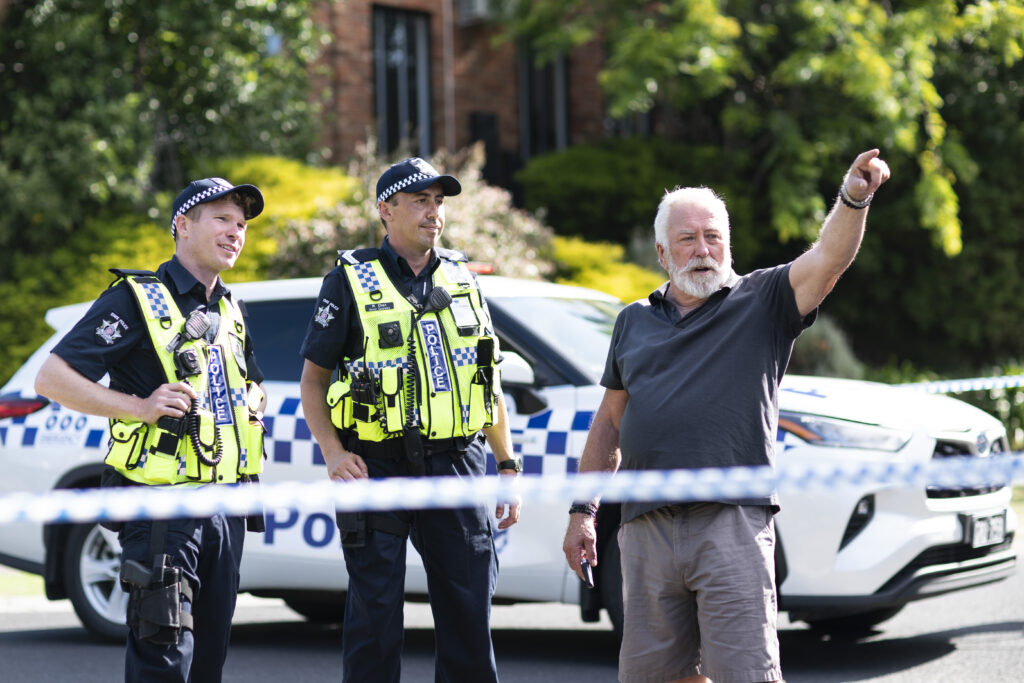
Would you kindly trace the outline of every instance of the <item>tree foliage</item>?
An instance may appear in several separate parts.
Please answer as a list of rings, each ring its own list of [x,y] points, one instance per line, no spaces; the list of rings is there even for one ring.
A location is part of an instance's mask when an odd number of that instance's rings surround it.
[[[836,167],[862,148],[878,145],[889,155],[913,158],[917,221],[948,256],[958,254],[962,248],[959,203],[954,183],[971,180],[976,165],[943,115],[943,97],[937,86],[944,68],[954,67],[949,58],[968,46],[995,68],[1014,65],[1021,56],[1024,6],[1019,0],[963,2],[955,0],[795,0],[791,2],[679,0],[639,3],[629,0],[541,0],[508,3],[509,33],[528,38],[543,59],[596,40],[607,46],[606,65],[600,76],[613,116],[654,111],[671,120],[671,134],[682,141],[744,150],[755,163],[751,175],[771,206],[770,221],[781,240],[813,238],[828,206],[818,191],[824,177],[833,186]]]
[[[874,366],[905,363],[961,375],[1020,357],[1024,326],[1021,267],[1024,258],[1024,199],[1018,191],[1019,160],[1024,154],[1024,1],[887,0],[794,0],[790,2],[679,0],[639,3],[626,0],[540,0],[509,4],[508,34],[528,39],[545,58],[595,40],[606,48],[606,64],[600,79],[614,114],[649,113],[659,138],[681,146],[653,157],[685,184],[707,184],[726,192],[733,219],[733,239],[738,271],[794,258],[814,238],[848,165],[858,151],[879,146],[894,173],[873,204],[862,251],[825,306],[848,335],[857,354]],[[578,183],[559,208],[552,194],[535,203],[554,214],[605,198],[604,185],[621,186],[661,176],[652,171],[604,179],[592,189]],[[659,195],[669,182],[643,188],[650,198],[644,222],[634,217],[618,226],[620,243],[637,224],[650,224]],[[553,173],[557,162],[542,157],[523,171],[529,203],[535,163]],[[640,190],[631,186],[621,193],[631,203]],[[586,176],[602,173],[590,165]]]
[[[5,340],[0,360],[0,386],[52,332],[42,316],[50,307],[92,300],[113,280],[109,268],[154,270],[175,251],[169,229],[171,206],[177,190],[156,194],[156,218],[141,212],[106,213],[88,217],[66,239],[53,243],[45,253],[23,254],[12,264],[11,277],[0,281],[0,338]],[[222,275],[228,284],[265,279],[276,258],[279,241],[289,223],[311,221],[320,207],[331,205],[341,197],[350,197],[357,182],[337,169],[319,168],[281,157],[251,156],[239,158],[224,157],[211,162],[199,162],[206,174],[257,184],[266,199],[265,212],[249,223],[244,251],[234,268]]]
[[[314,141],[316,108],[308,98],[308,76],[319,38],[308,16],[309,1],[278,3],[269,0],[148,2],[137,0],[12,0],[0,18],[0,206],[0,274],[10,274],[13,256],[40,253],[82,227],[85,220],[101,211],[120,208],[152,209],[155,191],[182,188],[200,160],[256,152],[303,156]]]

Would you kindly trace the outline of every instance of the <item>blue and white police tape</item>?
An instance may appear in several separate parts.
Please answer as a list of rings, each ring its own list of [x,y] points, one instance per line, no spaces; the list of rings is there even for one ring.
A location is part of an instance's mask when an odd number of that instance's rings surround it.
[[[0,497],[0,522],[77,523],[93,521],[210,516],[214,514],[244,515],[279,509],[334,509],[341,511],[442,508],[489,504],[516,496],[525,502],[566,503],[601,496],[603,501],[689,501],[735,499],[764,496],[776,489],[782,495],[791,491],[830,491],[847,486],[971,488],[1007,485],[1024,477],[1024,459],[1018,454],[984,458],[960,457],[933,459],[925,463],[880,463],[806,466],[784,465],[775,470],[767,467],[653,471],[621,471],[615,474],[587,473],[558,477],[531,475],[514,478],[494,476],[470,480],[450,477],[389,479],[377,480],[264,483],[260,485],[212,486],[193,488],[128,487],[107,489],[55,490],[44,493],[12,493]]]
[[[929,393],[961,393],[972,391],[1013,388],[1024,387],[1024,375],[969,378],[954,380],[946,380],[897,384],[895,386],[923,391]]]

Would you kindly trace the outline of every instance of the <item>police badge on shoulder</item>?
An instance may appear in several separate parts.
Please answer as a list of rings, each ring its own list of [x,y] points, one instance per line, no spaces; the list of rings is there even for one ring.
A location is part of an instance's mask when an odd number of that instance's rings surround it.
[[[116,341],[122,337],[122,331],[127,331],[128,327],[121,317],[111,311],[108,316],[104,316],[100,324],[95,330],[95,337],[98,344],[113,345]]]
[[[323,306],[318,306],[314,318],[314,322],[325,329],[331,324],[335,317],[334,313],[338,312],[338,306],[327,299],[322,299]]]

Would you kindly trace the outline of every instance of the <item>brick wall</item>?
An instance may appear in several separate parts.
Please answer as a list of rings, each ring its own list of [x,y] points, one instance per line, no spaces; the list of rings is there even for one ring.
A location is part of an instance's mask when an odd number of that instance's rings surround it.
[[[376,4],[429,14],[431,70],[431,137],[437,149],[449,145],[448,130],[454,133],[454,149],[461,149],[473,141],[472,119],[479,122],[493,115],[493,141],[503,159],[489,159],[489,163],[505,167],[519,158],[519,101],[516,48],[510,41],[495,47],[492,42],[498,28],[485,22],[462,25],[452,16],[452,79],[445,80],[443,0],[388,0]],[[323,146],[330,150],[332,163],[344,163],[374,129],[374,94],[372,48],[372,11],[374,3],[364,0],[338,0],[318,5],[315,20],[333,36],[313,74],[314,86],[331,90],[324,114]],[[599,49],[588,46],[570,55],[570,142],[575,143],[596,140],[603,136],[604,102],[595,78],[602,62]],[[446,107],[446,87],[453,81],[453,107]],[[457,11],[457,0],[451,0],[451,12]]]

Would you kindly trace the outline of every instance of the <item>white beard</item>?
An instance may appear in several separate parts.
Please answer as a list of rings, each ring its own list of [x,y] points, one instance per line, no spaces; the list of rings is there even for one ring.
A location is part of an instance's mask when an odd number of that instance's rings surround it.
[[[670,253],[666,252],[667,262],[671,283],[678,289],[688,295],[698,299],[706,299],[721,288],[728,279],[731,270],[729,266],[725,265],[729,260],[729,252],[725,253],[721,264],[710,257],[693,257],[683,268],[676,265]],[[697,272],[696,268],[710,268],[713,270]]]

